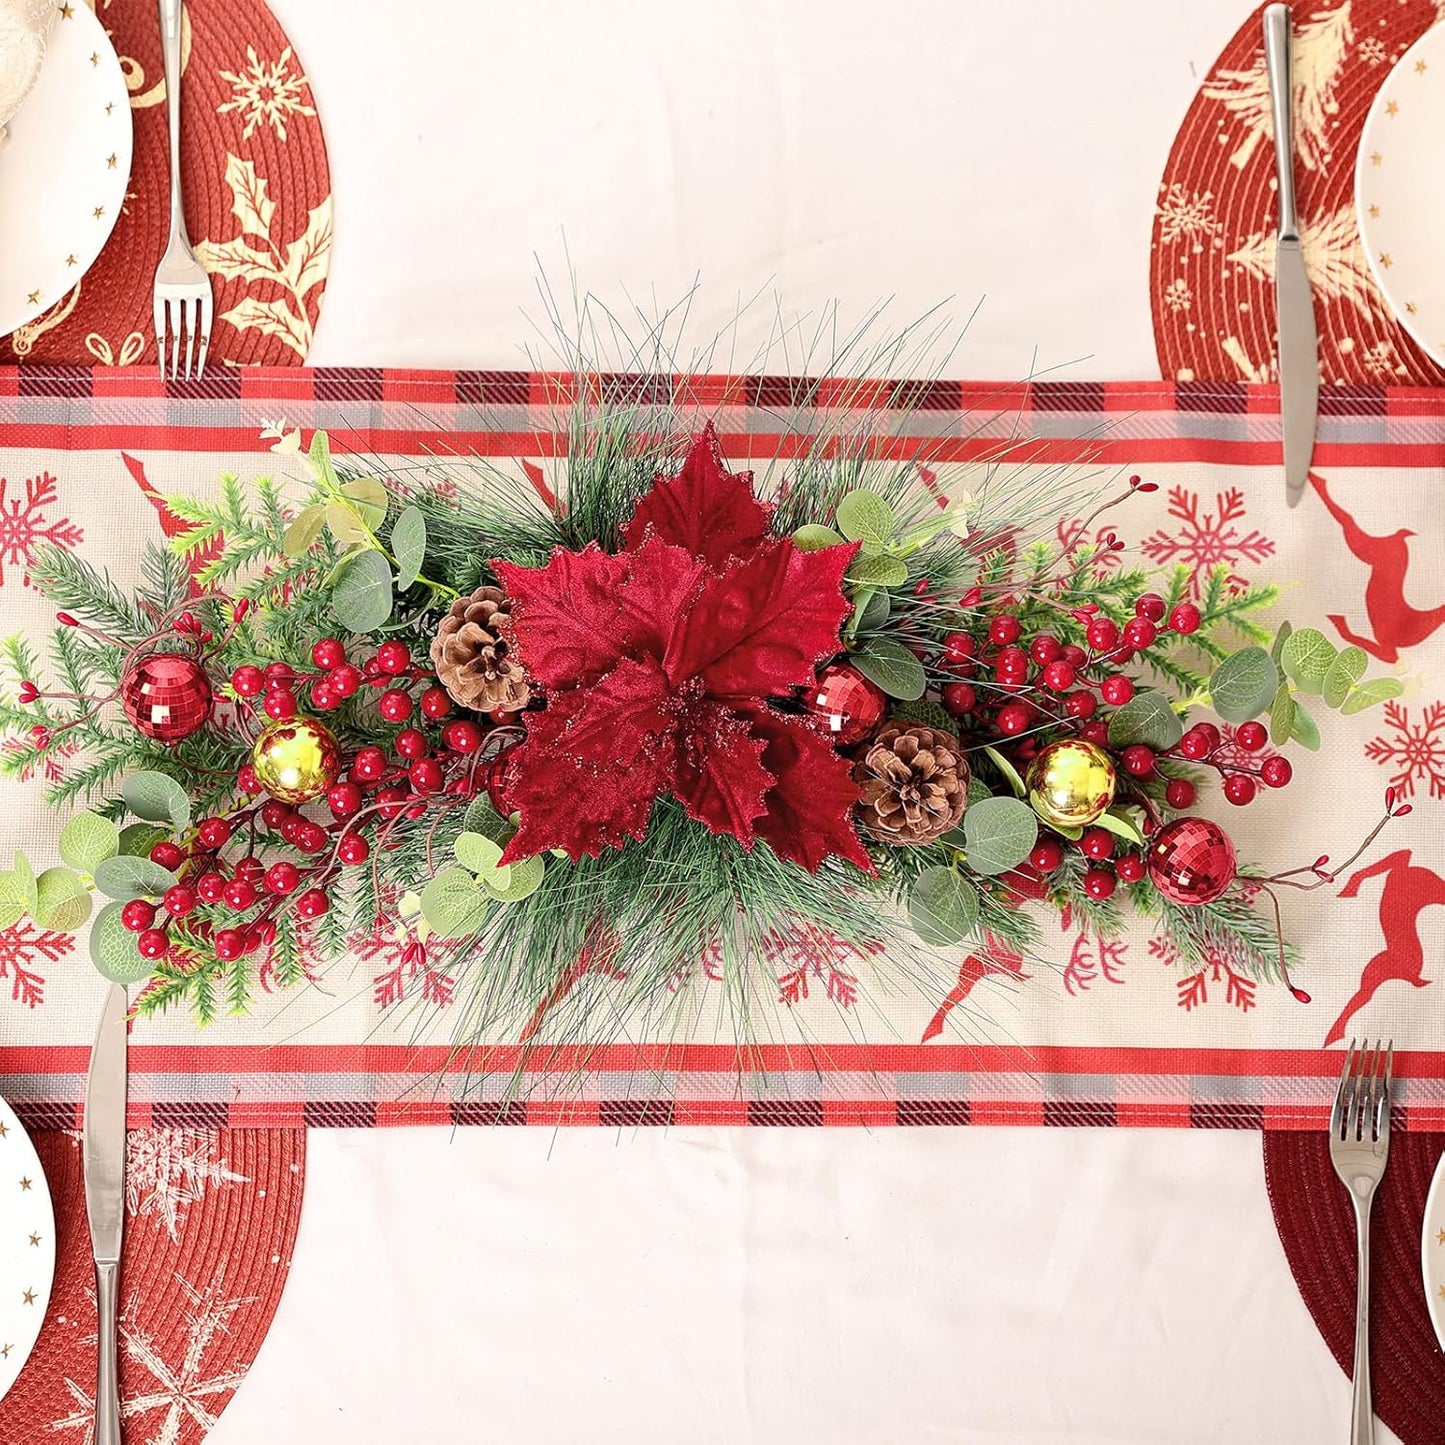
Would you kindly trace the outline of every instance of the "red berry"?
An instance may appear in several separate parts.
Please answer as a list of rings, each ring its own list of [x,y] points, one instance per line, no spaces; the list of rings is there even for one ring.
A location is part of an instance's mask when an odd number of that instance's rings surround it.
[[[393,784],[379,790],[375,798],[381,818],[389,820],[397,817],[410,796],[409,789]]]
[[[149,852],[150,859],[161,867],[173,872],[181,865],[186,857],[184,851],[173,842],[163,841],[154,845]]]
[[[1206,735],[1196,727],[1187,731],[1177,745],[1177,751],[1186,758],[1195,761],[1201,761],[1207,758],[1213,750]]]
[[[1137,617],[1124,626],[1123,639],[1126,646],[1136,651],[1142,651],[1152,646],[1157,639],[1158,629],[1152,621],[1142,617]]]
[[[387,722],[398,723],[406,721],[411,715],[413,707],[411,696],[400,689],[389,689],[380,696],[378,705],[381,715]]]
[[[346,651],[343,643],[335,637],[326,637],[316,641],[311,650],[311,659],[314,666],[324,671],[330,671],[337,668],[346,662]]]
[[[168,889],[163,896],[162,903],[167,912],[174,917],[184,917],[195,909],[197,902],[197,894],[194,889],[184,884],[177,884]]]
[[[1076,671],[1086,666],[1088,659],[1088,654],[1084,649],[1074,644],[1068,644],[1062,649],[1061,659],[1074,667]]]
[[[260,816],[266,827],[273,832],[280,832],[295,815],[290,806],[272,798],[263,805]]]
[[[374,746],[367,746],[360,749],[353,760],[351,771],[359,781],[370,782],[380,779],[386,772],[387,764],[385,755],[381,748]]]
[[[150,928],[141,932],[136,941],[137,950],[143,958],[152,960],[161,958],[166,952],[169,945],[166,933],[160,929]]]
[[[423,756],[427,750],[427,741],[425,736],[420,730],[413,728],[405,728],[397,734],[393,745],[398,756],[405,759],[415,760]]]
[[[1065,692],[1074,686],[1076,679],[1076,671],[1072,663],[1059,659],[1048,663],[1043,672],[1042,679],[1045,687],[1054,692]]]
[[[264,710],[268,717],[278,721],[290,719],[296,715],[297,707],[294,695],[288,691],[278,689],[268,692],[263,705]]]
[[[1146,875],[1147,869],[1143,856],[1136,852],[1122,854],[1115,862],[1115,869],[1119,879],[1128,883],[1140,882]]]
[[[230,961],[241,957],[245,950],[245,935],[241,930],[230,928],[217,931],[211,943],[218,958],[224,961]]]
[[[311,854],[319,853],[327,846],[329,838],[326,829],[318,824],[304,819],[302,826],[298,832],[296,846],[306,853]]]
[[[955,669],[960,669],[969,663],[977,651],[977,643],[975,638],[966,632],[954,631],[946,635],[943,642],[944,658],[947,664]]]
[[[1170,780],[1166,787],[1165,798],[1168,805],[1177,810],[1187,809],[1194,803],[1196,796],[1196,786],[1188,779],[1176,778]]]
[[[1245,774],[1236,773],[1229,776],[1225,781],[1223,791],[1228,802],[1242,807],[1252,801],[1256,793],[1256,786],[1253,778]]]
[[[1029,863],[1039,875],[1053,873],[1063,862],[1063,848],[1055,838],[1042,838],[1035,846],[1029,856]]]
[[[342,699],[324,678],[311,683],[309,696],[312,707],[317,711],[322,712],[333,710],[341,704]]]
[[[1127,704],[1134,695],[1134,684],[1126,675],[1114,674],[1104,680],[1100,687],[1100,692],[1107,704],[1117,707]]]
[[[989,628],[989,639],[994,645],[1003,647],[1017,642],[1022,631],[1021,625],[1017,617],[1010,614],[1000,614],[992,619]]]
[[[360,688],[362,679],[359,669],[350,664],[343,664],[333,669],[329,674],[327,680],[332,691],[343,700],[354,696]]]
[[[1170,611],[1168,621],[1171,629],[1183,635],[1188,635],[1197,631],[1202,624],[1202,614],[1196,605],[1187,602],[1178,604]]]
[[[1257,751],[1264,747],[1268,739],[1267,731],[1264,725],[1255,720],[1241,724],[1236,730],[1235,741],[1241,749],[1251,752]]]
[[[484,734],[478,725],[468,720],[456,720],[446,724],[442,731],[443,742],[448,749],[458,754],[469,754],[477,751],[483,743]]]
[[[1104,828],[1092,828],[1085,831],[1079,843],[1080,849],[1087,858],[1096,861],[1102,861],[1111,857],[1114,851],[1115,843],[1114,835]]]
[[[228,906],[238,911],[245,911],[254,905],[257,897],[256,886],[247,878],[237,876],[225,885],[222,896]]]
[[[212,851],[222,848],[230,839],[232,832],[230,822],[217,816],[203,820],[197,827],[197,837],[205,848]]]
[[[201,875],[195,884],[197,896],[206,903],[215,903],[221,901],[226,880],[220,872],[210,871]]]
[[[155,917],[156,909],[152,903],[144,899],[133,899],[123,905],[120,916],[123,927],[129,931],[138,933],[151,927]]]
[[[255,696],[261,693],[265,686],[265,675],[259,667],[252,665],[244,665],[235,669],[231,675],[231,684],[234,691],[238,696],[245,697]]]
[[[441,686],[431,686],[423,692],[420,703],[421,712],[427,719],[435,721],[444,718],[451,710],[451,698]]]
[[[1119,627],[1109,618],[1098,618],[1088,626],[1086,636],[1089,646],[1097,652],[1107,652],[1117,644],[1119,637]]]
[[[977,695],[974,687],[967,683],[955,682],[944,685],[942,692],[942,701],[945,708],[952,716],[959,717],[971,712],[976,705]]]
[[[1000,731],[1009,737],[1022,732],[1028,727],[1030,720],[1030,710],[1026,705],[1016,702],[1011,702],[999,709],[996,719],[996,724]]]
[[[440,764],[433,758],[424,758],[412,763],[408,771],[408,775],[413,787],[417,792],[430,793],[438,791],[444,783],[444,773]]]
[[[247,794],[254,795],[262,791],[262,786],[254,768],[250,763],[245,763],[238,772],[237,779],[238,787]]]
[[[359,810],[363,801],[362,791],[355,783],[341,782],[329,789],[327,795],[328,806],[335,817],[342,818],[351,816]]]
[[[1220,731],[1214,724],[1207,722],[1201,722],[1194,725],[1191,731],[1200,735],[1207,742],[1210,753],[1220,746],[1222,739]]]
[[[296,903],[296,911],[304,919],[314,919],[326,913],[329,908],[329,900],[326,893],[321,888],[312,888],[301,894]]]
[[[408,649],[403,643],[393,640],[384,643],[378,648],[375,659],[380,670],[386,674],[396,675],[406,671],[411,665],[411,657]]]
[[[1281,757],[1272,757],[1264,761],[1261,766],[1262,781],[1270,788],[1284,788],[1292,779],[1292,766],[1288,759]]]
[[[1090,742],[1099,747],[1108,747],[1108,726],[1106,722],[1100,720],[1086,723],[1080,730],[1079,736],[1085,741]]]
[[[1045,666],[1059,658],[1062,650],[1061,645],[1057,639],[1050,635],[1044,634],[1033,639],[1029,648],[1029,654],[1035,663],[1041,666]]]
[[[264,866],[258,857],[252,856],[246,856],[236,865],[235,876],[249,882],[254,886],[258,886],[264,871]]]
[[[294,863],[284,860],[272,864],[266,871],[263,881],[267,892],[279,895],[290,894],[297,886],[300,879],[299,871]]]
[[[1143,744],[1133,744],[1123,749],[1120,760],[1126,772],[1135,777],[1148,777],[1155,769],[1155,755],[1152,749]]]
[[[366,860],[370,852],[369,844],[365,838],[355,833],[346,833],[338,845],[337,854],[341,862],[348,865],[359,865]]]
[[[1093,717],[1097,707],[1097,703],[1092,693],[1082,690],[1070,694],[1066,700],[1066,709],[1070,716],[1083,720]]]
[[[1165,600],[1156,593],[1144,593],[1135,601],[1135,609],[1136,617],[1154,623],[1161,621],[1165,617],[1166,607]]]
[[[1082,886],[1087,896],[1096,901],[1106,900],[1116,891],[1117,881],[1114,872],[1099,868],[1090,868],[1085,872]]]
[[[295,679],[294,669],[287,663],[277,661],[267,665],[264,674],[268,687],[288,687]]]

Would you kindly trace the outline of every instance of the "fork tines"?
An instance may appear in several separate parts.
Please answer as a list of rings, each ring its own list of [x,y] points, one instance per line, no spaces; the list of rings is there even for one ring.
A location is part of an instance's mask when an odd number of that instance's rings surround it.
[[[154,301],[154,322],[161,378],[167,379],[166,348],[167,334],[171,339],[169,379],[198,380],[203,377],[210,339],[212,304],[209,282],[201,271],[201,278],[182,286],[168,286],[164,283],[157,283]],[[180,349],[183,336],[185,341],[184,369],[180,369]]]
[[[1342,1141],[1377,1141],[1388,1136],[1390,1121],[1390,1097],[1393,1063],[1393,1041],[1358,1044],[1351,1038],[1332,1112],[1331,1131],[1333,1136]]]

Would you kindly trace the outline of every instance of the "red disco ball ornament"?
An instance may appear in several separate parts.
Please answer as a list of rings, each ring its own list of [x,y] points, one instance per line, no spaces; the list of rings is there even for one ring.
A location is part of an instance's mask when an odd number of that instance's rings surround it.
[[[888,707],[887,698],[883,691],[848,663],[835,663],[821,670],[816,685],[805,696],[805,704],[809,713],[824,723],[837,747],[850,747],[873,736],[882,722]]]
[[[200,730],[209,718],[212,701],[211,683],[203,665],[193,657],[177,653],[154,653],[134,661],[123,676],[120,694],[125,713],[136,729],[149,739],[169,745],[176,744]]]
[[[1188,906],[1198,906],[1218,899],[1235,879],[1237,870],[1236,853],[1233,843],[1221,827],[1207,818],[1186,815],[1158,830],[1148,849],[1147,864],[1150,879],[1161,894],[1175,903]]]

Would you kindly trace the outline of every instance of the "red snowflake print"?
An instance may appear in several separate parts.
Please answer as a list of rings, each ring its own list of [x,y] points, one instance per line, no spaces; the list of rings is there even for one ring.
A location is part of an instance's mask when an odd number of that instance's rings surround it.
[[[36,548],[45,543],[52,543],[68,550],[75,548],[83,539],[82,529],[67,518],[49,519],[44,510],[58,501],[57,479],[48,472],[39,477],[25,480],[23,499],[8,497],[9,481],[0,476],[0,587],[6,582],[5,565],[23,566],[22,585],[30,586],[29,569],[36,561]]]
[[[1244,749],[1238,744],[1236,726],[1222,722],[1219,726],[1222,742],[1212,758],[1227,768],[1256,771],[1262,762],[1279,754],[1272,744],[1267,743],[1262,747],[1252,751]]]
[[[1084,520],[1079,518],[1060,519],[1056,526],[1056,535],[1060,548],[1065,554],[1072,555],[1082,547],[1093,548],[1093,568],[1101,573],[1117,568],[1121,561],[1121,555],[1111,547],[1118,537],[1113,527],[1107,524],[1100,524],[1091,535]]]
[[[1121,985],[1126,982],[1123,972],[1128,946],[1125,942],[1091,938],[1088,934],[1080,932],[1076,938],[1063,977],[1066,992],[1072,996],[1087,991],[1093,983],[1101,980],[1108,984]]]
[[[10,979],[11,1000],[33,1010],[44,1002],[45,978],[33,968],[36,963],[57,961],[75,949],[74,935],[38,930],[29,919],[24,919],[8,928],[0,930],[0,979]]]
[[[1275,554],[1275,543],[1254,527],[1245,532],[1242,524],[1247,511],[1241,491],[1235,487],[1215,494],[1215,511],[1204,511],[1199,493],[1186,488],[1173,486],[1168,493],[1168,514],[1179,524],[1174,531],[1161,528],[1142,541],[1139,551],[1158,566],[1187,566],[1190,570],[1189,595],[1197,598],[1210,574],[1221,565],[1230,569],[1229,584],[1235,591],[1243,588],[1247,582],[1237,569],[1246,565],[1257,565]]]
[[[1391,701],[1384,705],[1383,716],[1390,733],[1371,738],[1365,745],[1365,755],[1380,765],[1393,770],[1389,781],[1399,797],[1407,799],[1414,795],[1418,784],[1427,784],[1431,799],[1445,799],[1445,703],[1437,701],[1424,706],[1418,722],[1412,722],[1410,708]]]
[[[0,744],[0,750],[12,755],[30,754],[29,758],[14,776],[25,783],[39,776],[45,783],[58,783],[65,778],[64,763],[75,755],[78,749],[76,744],[66,741],[54,743],[43,752],[35,753],[27,743],[18,738],[12,737]]]
[[[415,938],[379,929],[368,935],[354,936],[348,941],[352,951],[366,962],[387,965],[373,979],[374,1001],[380,1008],[387,1008],[401,1001],[405,995],[409,981],[419,978],[421,995],[425,1001],[439,1006],[451,1003],[455,985],[455,978],[433,966],[424,943]]]
[[[1203,968],[1177,980],[1177,1006],[1189,1013],[1209,1002],[1212,989],[1224,984],[1223,1003],[1245,1013],[1255,1007],[1256,981],[1236,971],[1219,955],[1211,953]],[[1177,949],[1166,939],[1155,937],[1147,943],[1150,954],[1172,968],[1179,964]]]
[[[845,970],[841,965],[854,962],[859,955],[856,948],[829,931],[816,926],[799,925],[794,931],[770,934],[764,944],[769,956],[783,968],[778,977],[779,1001],[791,1006],[809,998],[809,978],[824,980],[826,998],[844,1008],[852,1007],[858,996],[858,978]]]

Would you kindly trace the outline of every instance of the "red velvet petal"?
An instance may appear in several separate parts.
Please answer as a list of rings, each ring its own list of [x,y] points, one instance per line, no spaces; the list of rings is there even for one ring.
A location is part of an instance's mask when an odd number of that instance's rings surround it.
[[[729,833],[750,849],[755,838],[755,821],[766,812],[765,795],[776,780],[760,764],[765,742],[751,735],[748,722],[725,709],[707,702],[689,711],[679,743],[674,791],[691,817],[705,824],[713,834]]]
[[[627,548],[637,548],[650,533],[702,560],[715,571],[724,568],[730,558],[748,558],[770,535],[771,509],[753,497],[751,472],[732,474],[726,470],[716,432],[710,421],[693,445],[679,474],[658,477],[651,491],[638,504],[623,534]]]
[[[637,551],[623,554],[629,564],[626,581],[617,598],[620,616],[618,625],[629,655],[663,659],[675,635],[693,622],[693,612],[706,571],[703,563],[678,547],[651,536]]]
[[[689,626],[675,633],[663,664],[674,686],[691,677],[700,677],[709,696],[726,701],[752,703],[813,681],[817,662],[839,650],[838,630],[852,609],[840,583],[857,550],[855,546],[839,546],[803,553],[785,539],[760,548],[752,558],[705,580]]]
[[[829,855],[840,856],[870,873],[875,869],[851,819],[860,791],[851,776],[851,764],[836,752],[830,739],[807,721],[763,709],[752,715],[752,732],[767,743],[760,761],[778,781],[767,796],[768,814],[756,824],[756,832],[781,857],[814,873]]]
[[[521,815],[521,826],[502,856],[506,864],[551,848],[565,849],[574,862],[644,835],[655,797],[673,788],[675,719],[663,710],[668,698],[667,681],[655,662],[624,660],[595,685],[552,695],[545,710],[526,714],[527,738],[518,751],[510,799]]]

